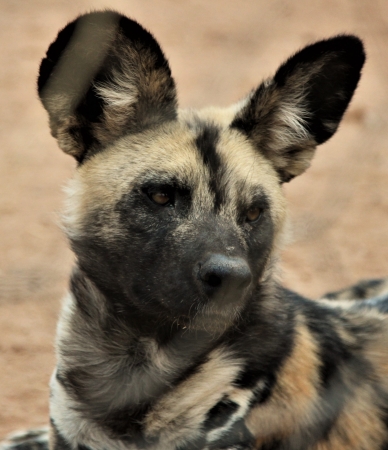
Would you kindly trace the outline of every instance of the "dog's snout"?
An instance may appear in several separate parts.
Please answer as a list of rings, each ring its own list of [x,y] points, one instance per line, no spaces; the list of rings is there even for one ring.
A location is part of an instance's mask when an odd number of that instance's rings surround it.
[[[219,254],[212,254],[202,263],[198,263],[198,279],[205,294],[210,298],[216,297],[227,298],[234,298],[250,284],[252,276],[250,269],[247,263],[243,258],[237,257],[229,257]]]

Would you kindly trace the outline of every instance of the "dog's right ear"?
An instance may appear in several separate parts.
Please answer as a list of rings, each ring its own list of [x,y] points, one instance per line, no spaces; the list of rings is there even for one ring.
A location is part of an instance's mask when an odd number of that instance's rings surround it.
[[[317,146],[328,140],[336,131],[357,86],[365,59],[365,55],[362,42],[354,35],[341,35],[325,40],[319,41],[304,48],[292,56],[279,68],[274,77],[267,80],[250,94],[232,122],[231,127],[238,130],[249,138],[258,151],[269,159],[278,173],[280,182],[286,182],[301,174],[309,167]]]
[[[138,132],[166,121],[176,120],[177,110],[175,84],[166,58],[153,36],[136,22],[112,11],[104,11],[85,14],[69,24],[58,34],[57,38],[50,46],[41,64],[38,81],[38,89],[41,100],[49,115],[51,132],[65,152],[72,155],[80,162],[86,157],[102,149],[124,134]]]

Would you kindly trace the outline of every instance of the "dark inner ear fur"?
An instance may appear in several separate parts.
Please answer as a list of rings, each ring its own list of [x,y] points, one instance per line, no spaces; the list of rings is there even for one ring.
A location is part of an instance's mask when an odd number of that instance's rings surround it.
[[[309,167],[316,146],[328,140],[335,132],[357,86],[365,59],[365,55],[362,43],[357,37],[342,35],[307,46],[287,60],[278,70],[273,78],[262,83],[248,98],[244,106],[237,114],[231,125],[246,134],[254,143],[257,149],[271,161],[278,172],[282,182],[286,182],[305,171]]]
[[[81,162],[84,158],[105,147],[125,133],[136,132],[163,122],[176,119],[176,98],[175,85],[167,60],[153,36],[136,22],[112,11],[90,13],[80,17],[62,30],[49,48],[41,64],[38,81],[38,90],[42,102],[49,114],[51,131],[58,141],[60,147]]]

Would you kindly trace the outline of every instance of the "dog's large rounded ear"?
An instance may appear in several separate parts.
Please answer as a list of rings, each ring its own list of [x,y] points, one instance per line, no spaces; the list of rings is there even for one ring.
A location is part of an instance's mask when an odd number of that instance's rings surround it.
[[[270,160],[278,172],[282,182],[288,181],[305,171],[309,167],[316,146],[328,140],[335,132],[357,86],[365,59],[362,42],[355,36],[342,35],[307,46],[286,61],[278,70],[273,78],[266,81],[252,92],[236,115],[230,126],[243,132],[254,142],[255,147]]]
[[[46,56],[41,63],[38,82],[38,89],[41,100],[49,115],[52,134],[57,138],[60,147],[79,161],[110,144],[116,139],[127,133],[135,133],[166,121],[175,120],[177,115],[175,84],[166,58],[153,36],[137,23],[113,11],[91,13],[81,16],[63,29],[49,48]]]

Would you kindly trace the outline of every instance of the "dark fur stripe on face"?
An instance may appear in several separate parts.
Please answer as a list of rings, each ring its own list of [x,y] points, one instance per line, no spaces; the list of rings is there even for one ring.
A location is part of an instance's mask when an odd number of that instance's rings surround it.
[[[220,182],[223,172],[223,165],[220,156],[217,151],[217,145],[219,141],[220,131],[217,126],[210,124],[201,124],[200,130],[195,140],[195,144],[201,155],[203,161],[209,172],[209,183],[210,191],[214,194],[215,210],[219,210],[220,206],[224,201],[224,194],[220,186]]]

